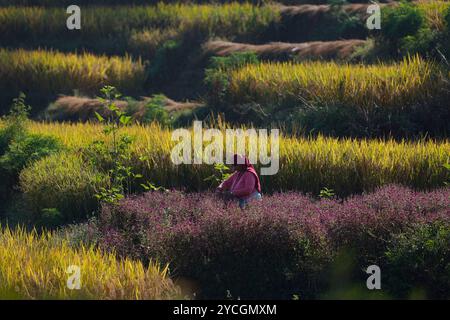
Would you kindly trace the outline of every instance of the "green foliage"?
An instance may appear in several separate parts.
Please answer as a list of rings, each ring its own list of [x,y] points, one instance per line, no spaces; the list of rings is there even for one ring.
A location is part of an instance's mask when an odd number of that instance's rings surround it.
[[[154,184],[148,181],[146,183],[142,183],[141,186],[145,191],[162,191],[166,192],[169,191],[165,188],[161,186],[157,186]]]
[[[34,134],[30,134],[23,137],[23,139],[12,141],[4,155],[0,157],[0,167],[12,175],[17,176],[22,169],[28,164],[54,153],[62,149],[60,142],[54,137]]]
[[[439,26],[443,17],[438,13],[440,9],[433,7],[437,3],[423,4],[418,4],[403,2],[398,6],[384,8],[382,14],[383,20],[377,43],[379,48],[383,50],[387,50],[388,55],[395,56],[419,53],[424,55],[432,53],[435,49],[445,45],[445,40]]]
[[[153,60],[149,71],[149,79],[154,85],[158,85],[162,82],[166,82],[173,79],[177,74],[182,66],[186,56],[183,50],[181,42],[174,40],[168,40],[158,49]]]
[[[421,11],[415,5],[407,3],[402,3],[397,7],[388,7],[383,10],[383,18],[381,31],[383,38],[389,41],[397,42],[401,39],[407,36],[415,35],[423,25],[424,21],[424,17]]]
[[[114,102],[122,96],[114,87],[106,86],[101,91],[102,95],[99,99],[110,112],[110,117],[106,119],[98,113],[96,113],[97,118],[100,123],[104,124],[103,130],[104,140],[96,140],[89,146],[83,150],[83,154],[86,160],[94,167],[108,176],[109,182],[106,186],[101,186],[95,196],[100,202],[114,204],[137,190],[133,190],[137,180],[144,177],[140,174],[136,173],[132,165],[133,157],[131,146],[133,139],[130,135],[118,132],[131,123],[131,117],[117,107]],[[163,103],[166,98],[162,95],[155,95],[146,106],[146,118],[148,121],[153,120],[163,120],[168,122],[168,116],[163,107]],[[157,187],[149,181],[140,184],[144,190],[166,190],[162,187]],[[141,161],[145,160],[143,155]]]
[[[217,185],[221,183],[223,181],[227,179],[231,176],[231,173],[229,173],[230,169],[229,167],[222,163],[219,163],[214,165],[215,173],[212,175],[204,179],[204,181],[211,181],[212,185]]]
[[[332,19],[334,19],[334,23],[328,27],[331,29],[328,31],[336,35],[336,39],[340,37],[340,35],[349,34],[357,34],[359,30],[363,28],[363,24],[361,18],[356,15],[348,13],[343,9],[343,5],[349,4],[346,0],[329,0],[328,2],[331,7],[330,14]]]
[[[442,285],[450,283],[450,226],[448,222],[435,222],[430,224],[417,226],[398,236],[390,245],[386,253],[387,261],[386,270],[389,270],[386,287],[400,297],[407,297],[412,294],[415,290],[425,290],[427,297],[446,299],[450,298],[450,292],[447,286]]]
[[[257,64],[259,61],[258,56],[253,52],[237,52],[225,57],[211,57],[209,68],[205,69],[205,79],[204,81],[208,88],[209,92],[209,104],[214,107],[222,102],[222,100],[226,94],[230,81],[230,71],[237,69],[248,64]]]
[[[94,195],[99,201],[109,203],[115,203],[124,197],[126,193],[131,193],[131,181],[142,176],[134,173],[132,167],[128,165],[131,158],[130,146],[132,142],[131,136],[124,134],[119,134],[119,130],[130,123],[131,117],[126,115],[126,113],[118,108],[114,101],[119,100],[121,95],[113,86],[106,86],[101,89],[102,97],[98,98],[110,112],[111,116],[107,119],[96,112],[98,121],[105,124],[103,130],[104,136],[112,138],[109,144],[102,140],[97,140],[86,150],[85,154],[91,163],[98,166],[102,163],[101,160],[108,159],[111,165],[106,172],[110,180],[110,184],[106,187],[100,187],[100,191]]]
[[[28,116],[30,109],[32,108],[25,103],[25,94],[21,92],[17,98],[13,99],[13,103],[10,110],[8,115],[3,118],[5,126],[0,129],[0,155],[3,155],[6,151],[9,145],[13,140],[25,135],[26,133],[26,129],[25,127],[28,120]]]
[[[447,9],[447,10],[444,16],[445,25],[447,32],[450,32],[450,5]]]
[[[444,182],[445,185],[448,186],[450,185],[450,163],[447,163],[442,166],[447,170],[447,171],[449,178],[448,177],[449,181]]]
[[[4,119],[5,126],[0,131],[0,173],[2,177],[0,184],[0,207],[7,207],[11,199],[15,187],[18,181],[18,177],[21,170],[31,163],[49,155],[57,152],[63,148],[57,138],[40,134],[30,134],[27,129],[28,118],[28,114],[31,108],[25,103],[25,96],[22,92],[17,99],[13,99],[13,104],[9,113]]]
[[[64,223],[63,217],[61,213],[58,209],[54,208],[44,208],[43,210],[42,208],[42,213],[39,222],[43,227],[48,228],[55,228],[59,226]]]
[[[335,193],[333,189],[330,189],[326,187],[321,190],[320,189],[319,197],[321,198],[325,198],[330,199],[335,197]]]
[[[155,121],[164,126],[168,125],[170,124],[170,120],[168,112],[165,107],[166,102],[168,98],[162,94],[156,94],[150,99],[148,101],[145,105],[145,113],[143,117],[143,122],[153,122]]]

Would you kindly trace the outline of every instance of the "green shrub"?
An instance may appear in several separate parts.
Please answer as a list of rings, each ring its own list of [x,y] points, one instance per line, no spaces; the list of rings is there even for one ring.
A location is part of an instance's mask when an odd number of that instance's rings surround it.
[[[208,97],[209,101],[209,105],[215,107],[221,103],[223,98],[225,95],[230,82],[230,71],[241,67],[248,64],[255,64],[259,62],[258,56],[253,52],[237,52],[225,57],[212,57],[209,66],[205,71],[205,83],[209,89],[209,93]]]
[[[417,290],[424,293],[427,298],[437,298],[446,299],[450,298],[450,291],[449,286],[443,284],[450,284],[450,223],[441,221],[423,225],[419,225],[398,236],[390,245],[386,253],[388,275],[386,287],[397,296],[404,297],[408,297]]]
[[[25,104],[25,96],[22,92],[14,101],[9,114],[4,119],[5,126],[0,131],[0,174],[2,178],[0,182],[0,212],[11,204],[15,187],[18,181],[18,175],[23,168],[30,163],[44,157],[59,151],[62,147],[58,139],[50,136],[39,134],[30,134],[27,129],[28,113],[31,108]]]
[[[145,113],[143,117],[143,122],[151,122],[156,121],[162,125],[168,125],[170,122],[168,111],[165,108],[167,97],[162,94],[157,94],[152,97],[145,105]]]
[[[60,153],[45,158],[32,164],[21,172],[20,177],[20,186],[24,194],[25,199],[34,217],[38,222],[48,218],[49,208],[52,208],[52,214],[57,211],[61,213],[63,222],[70,222],[79,220],[87,217],[95,211],[98,205],[97,201],[94,196],[97,189],[107,184],[107,180],[105,176],[98,173],[93,168],[82,161],[81,157],[75,154]]]
[[[416,5],[404,2],[398,6],[392,7],[385,7],[382,11],[382,27],[379,34],[379,38],[377,42],[378,46],[383,50],[387,50],[388,55],[396,56],[400,53],[405,54],[411,51],[415,52],[420,51],[414,47],[417,46],[423,46],[423,43],[427,40],[423,33],[417,37],[417,35],[422,28],[427,29],[425,25],[425,20],[424,13]],[[416,44],[416,42],[421,42],[421,44]]]
[[[180,69],[183,65],[186,57],[185,53],[183,50],[182,43],[178,41],[174,40],[168,40],[158,49],[152,62],[151,67],[149,71],[149,79],[154,82],[154,84],[171,80],[175,77]]]
[[[381,32],[384,38],[391,41],[396,41],[407,36],[415,35],[423,25],[424,21],[423,13],[415,6],[411,4],[406,3],[402,3],[397,7],[387,7],[384,11],[383,27],[381,28]]]
[[[41,217],[39,223],[46,228],[55,228],[59,226],[64,223],[62,215],[56,208],[46,208],[41,210]]]
[[[28,114],[31,108],[31,107],[25,104],[25,95],[21,92],[18,97],[14,99],[10,110],[8,115],[4,117],[5,126],[0,129],[0,156],[2,156],[7,150],[10,143],[21,136],[25,135],[26,131],[25,125],[28,119]]]
[[[446,12],[444,17],[445,23],[446,28],[447,32],[450,32],[450,7],[449,7]]]
[[[30,134],[19,140],[13,140],[8,147],[4,155],[0,157],[0,167],[11,175],[16,177],[27,164],[54,153],[60,150],[62,147],[59,141],[55,137],[35,134]]]

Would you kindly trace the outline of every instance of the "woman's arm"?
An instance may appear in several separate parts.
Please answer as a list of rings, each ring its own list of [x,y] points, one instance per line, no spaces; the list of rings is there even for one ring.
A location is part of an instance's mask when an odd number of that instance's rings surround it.
[[[217,188],[220,192],[221,191],[229,190],[231,187],[235,178],[235,174],[232,174],[229,178],[223,181]]]
[[[237,197],[245,197],[250,195],[254,192],[255,188],[256,180],[255,175],[250,172],[245,172],[240,179],[237,189],[232,190],[232,194]]]

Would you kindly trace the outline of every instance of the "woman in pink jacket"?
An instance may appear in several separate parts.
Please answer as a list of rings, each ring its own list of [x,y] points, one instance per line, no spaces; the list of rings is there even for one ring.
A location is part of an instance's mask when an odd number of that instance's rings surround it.
[[[217,189],[219,192],[223,192],[231,196],[231,197],[239,200],[239,206],[243,209],[248,203],[250,201],[254,199],[260,200],[262,198],[261,193],[261,187],[260,180],[253,166],[247,157],[235,154],[233,168],[234,173],[226,180],[221,183]]]

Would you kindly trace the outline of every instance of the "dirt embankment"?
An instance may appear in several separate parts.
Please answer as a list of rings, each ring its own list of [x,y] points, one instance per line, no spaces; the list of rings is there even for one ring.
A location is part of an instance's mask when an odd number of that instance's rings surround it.
[[[283,16],[301,16],[305,18],[309,18],[314,20],[322,15],[330,13],[333,9],[332,6],[324,4],[320,5],[305,4],[303,5],[280,5],[280,11]],[[357,14],[363,17],[367,15],[367,9],[372,3],[354,3],[352,4],[348,4],[341,6],[342,10],[347,13],[352,15]],[[380,3],[380,7],[395,5],[395,2],[390,2],[388,3]]]
[[[236,52],[241,52],[250,51],[254,52],[264,59],[277,60],[284,60],[295,57],[301,59],[346,59],[350,57],[358,47],[362,46],[367,42],[364,40],[341,40],[337,41],[317,41],[301,43],[286,43],[274,42],[266,44],[258,45],[247,44],[222,41],[210,41],[204,45],[204,50],[206,54],[211,55],[226,56]]]
[[[111,115],[109,111],[105,109],[102,103],[97,99],[75,96],[60,96],[46,111],[46,118],[55,121],[80,121],[85,122],[96,118],[95,113],[97,112],[102,116],[107,117]],[[141,121],[144,119],[146,111],[147,105],[151,98],[147,97],[142,97],[142,100],[138,101],[130,102],[122,100],[115,101],[116,106],[120,109],[125,111],[132,116],[133,120]],[[165,97],[164,106],[169,113],[193,109],[200,106],[202,104],[195,102],[178,102]]]

